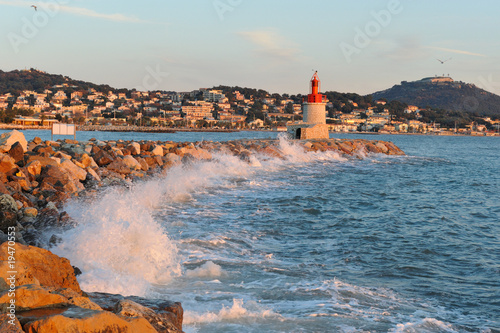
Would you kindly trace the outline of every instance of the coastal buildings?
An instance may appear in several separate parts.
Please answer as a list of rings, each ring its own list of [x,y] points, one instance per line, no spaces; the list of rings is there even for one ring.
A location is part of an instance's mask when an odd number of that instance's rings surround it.
[[[22,126],[48,125],[50,120],[70,123],[104,125],[102,124],[180,127],[206,127],[240,129],[250,128],[261,129],[274,129],[287,127],[291,137],[304,139],[327,137],[329,132],[364,132],[430,134],[497,135],[500,131],[500,118],[494,116],[481,118],[476,115],[467,120],[445,112],[420,105],[395,104],[383,99],[372,100],[369,96],[360,96],[356,94],[331,92],[320,94],[320,80],[316,72],[311,80],[311,90],[307,96],[269,93],[261,89],[221,86],[214,88],[202,88],[188,92],[162,91],[144,91],[80,86],[64,83],[45,88],[6,92],[0,95],[0,122]],[[447,77],[424,78],[424,86],[445,84],[451,79]]]

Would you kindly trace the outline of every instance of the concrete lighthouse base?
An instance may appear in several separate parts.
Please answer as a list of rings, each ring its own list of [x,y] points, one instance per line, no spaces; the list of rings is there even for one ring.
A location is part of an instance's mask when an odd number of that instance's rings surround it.
[[[287,126],[287,130],[288,136],[292,139],[298,139],[302,140],[309,139],[328,139],[329,137],[328,125],[324,124],[316,124],[298,123],[294,123],[296,124],[291,124]]]

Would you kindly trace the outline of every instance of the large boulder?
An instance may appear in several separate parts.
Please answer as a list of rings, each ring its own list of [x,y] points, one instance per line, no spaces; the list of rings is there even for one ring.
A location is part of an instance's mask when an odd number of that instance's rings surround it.
[[[38,284],[43,286],[59,288],[69,288],[81,294],[81,290],[74,273],[74,269],[70,264],[68,259],[59,257],[47,250],[41,248],[30,246],[25,246],[18,243],[15,246],[16,269],[19,277],[25,277],[25,280],[17,280],[18,287],[23,283],[32,284]],[[9,258],[8,243],[6,242],[0,245],[0,260],[7,264]],[[2,269],[0,272],[0,279],[7,281],[8,276],[7,271]]]
[[[136,170],[140,170],[142,168],[141,163],[132,156],[130,155],[126,155],[122,160],[123,163],[130,169]]]
[[[15,143],[18,142],[20,143],[23,149],[23,153],[27,151],[27,146],[28,144],[23,133],[16,130],[12,130],[14,131],[3,133],[0,137],[0,153],[8,152]]]
[[[63,159],[61,162],[60,167],[68,172],[72,177],[81,180],[79,181],[84,181],[86,178],[87,173],[85,170],[78,166],[70,160],[68,159]]]
[[[132,333],[136,332],[147,333],[153,333],[157,332],[145,318],[122,318],[111,312],[87,309],[83,309],[78,307],[70,307],[63,312],[52,316],[27,318],[28,322],[23,325],[24,331],[28,333],[59,333],[67,332],[78,333],[95,332],[118,333],[123,333],[127,332]]]
[[[64,169],[58,166],[49,165],[44,168],[40,176],[41,185],[47,184],[59,191],[64,192],[67,194],[71,194],[83,190],[84,188],[83,184],[76,179],[69,173]]]
[[[16,286],[15,290],[16,302],[16,311],[23,311],[37,308],[60,307],[68,306],[68,299],[50,290],[34,284],[26,284],[28,285]],[[2,311],[6,311],[10,300],[9,289],[0,293],[0,306]]]
[[[113,162],[108,165],[107,166],[108,169],[119,174],[121,174],[126,175],[131,173],[131,170],[124,161],[120,158],[116,158]]]

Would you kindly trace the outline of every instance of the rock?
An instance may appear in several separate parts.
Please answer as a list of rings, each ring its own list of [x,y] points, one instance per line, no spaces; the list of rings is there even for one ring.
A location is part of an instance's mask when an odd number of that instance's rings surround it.
[[[104,150],[100,149],[93,157],[98,166],[103,167],[101,166],[105,166],[113,162],[113,158],[109,153]]]
[[[154,146],[150,153],[154,156],[164,156],[163,148],[164,147],[158,145]]]
[[[22,170],[18,170],[15,174],[15,175],[10,176],[11,181],[17,182],[21,187],[23,191],[27,192],[31,192],[32,188],[31,189],[31,184],[28,177]]]
[[[14,131],[3,133],[0,137],[0,153],[8,152],[15,143],[18,142],[20,143],[23,149],[23,153],[27,151],[27,142],[23,133],[16,130],[12,130]]]
[[[15,161],[15,163],[17,163],[21,161],[24,162],[24,157],[25,147],[22,146],[20,142],[15,142],[11,147],[11,148],[8,153]]]
[[[60,226],[60,213],[59,211],[53,202],[49,202],[44,208],[40,210],[39,214],[35,222],[35,226],[37,229],[41,229],[49,227],[56,227]]]
[[[149,166],[145,159],[139,156],[135,158],[137,159],[136,160],[140,163],[141,167],[141,168],[143,171],[147,171],[149,170]]]
[[[91,157],[87,154],[82,154],[79,160],[77,160],[78,162],[82,164],[84,168],[86,168],[90,167],[95,168],[99,167],[93,158]]]
[[[0,195],[0,230],[6,234],[10,231],[8,227],[15,227],[17,224],[17,219],[18,207],[16,202],[13,197],[7,194],[2,194],[4,195]]]
[[[36,137],[31,141],[34,142],[35,144],[39,144],[43,142],[42,141],[41,138],[37,137]]]
[[[64,297],[38,285],[32,284],[21,285],[16,287],[16,311],[23,311],[37,308],[58,307],[63,307],[68,304],[68,300]],[[2,311],[5,311],[11,297],[9,297],[9,289],[0,293],[0,306]]]
[[[0,313],[0,332],[11,333],[24,333],[18,319],[16,318],[15,314]]]
[[[4,173],[8,173],[17,168],[16,162],[14,158],[7,154],[0,154],[0,172]]]
[[[182,332],[183,309],[180,303],[165,300],[153,299],[145,299],[140,297],[132,296],[126,297],[119,295],[100,293],[90,293],[89,297],[104,309],[125,315],[138,315],[152,321],[152,325],[160,332],[167,332],[178,333]],[[161,321],[161,326],[155,324]],[[153,311],[155,315],[150,312]]]
[[[65,170],[57,166],[48,165],[42,172],[40,176],[41,186],[45,183],[50,185],[57,190],[63,192],[67,194],[71,194],[79,191],[84,189],[83,185]]]
[[[133,157],[130,155],[126,155],[122,160],[123,163],[130,169],[138,170],[142,169],[141,163]]]
[[[145,160],[148,165],[149,168],[154,168],[158,166],[157,160],[152,156],[144,155],[140,156]]]
[[[365,143],[364,141],[364,146],[367,151],[371,153],[380,153],[380,149],[375,145],[372,143],[368,141],[366,141]]]
[[[107,166],[108,169],[117,173],[126,175],[131,173],[131,171],[129,167],[125,164],[121,158],[116,158],[114,161]]]
[[[32,151],[40,155],[44,155],[49,156],[54,154],[55,153],[52,147],[53,146],[41,145],[37,145]]]
[[[8,235],[4,233],[4,232],[0,230],[0,244],[8,241]],[[0,279],[0,291],[4,290],[2,286],[6,283],[4,281]],[[1,266],[1,264],[0,264],[0,268],[4,269]],[[5,269],[7,268],[6,266]]]
[[[27,272],[34,278],[38,280],[40,285],[43,286],[58,288],[69,288],[80,294],[82,292],[74,274],[74,270],[68,259],[59,257],[47,250],[31,246],[25,246],[17,243],[15,246],[16,270]],[[0,247],[0,260],[7,261],[9,256],[8,251],[8,243],[3,243]],[[7,275],[7,271],[0,270],[0,277],[5,279]],[[22,285],[19,280],[17,282],[18,286]]]
[[[26,165],[26,169],[28,172],[33,178],[33,180],[37,178],[40,175],[42,167],[42,163],[38,160],[34,160],[32,161]]]
[[[23,214],[26,217],[37,217],[38,213],[38,210],[36,208],[30,207],[28,207],[24,209]]]
[[[70,332],[75,333],[98,332],[114,333],[131,332],[152,333],[157,332],[145,318],[130,318],[124,319],[110,312],[86,309],[75,307],[70,307],[61,313],[46,317],[39,318],[35,317],[23,325],[24,331],[30,333]]]
[[[146,143],[141,143],[140,146],[141,151],[148,152],[146,151],[150,151],[154,148],[155,144],[152,142],[144,142]]]
[[[267,146],[259,151],[259,152],[271,157],[283,159],[284,157],[282,153],[275,147],[271,146]]]
[[[166,313],[157,313],[151,309],[133,301],[128,299],[123,299],[116,303],[113,312],[123,317],[140,317],[144,318],[159,332],[164,332],[168,333],[172,332],[181,332],[182,326],[179,328],[174,325],[171,321],[171,316]]]
[[[126,148],[131,154],[132,155],[140,155],[141,151],[141,145],[139,143],[135,142],[131,142]]]
[[[166,162],[172,165],[176,165],[181,163],[181,158],[179,155],[172,153],[168,153],[166,156],[165,154]]]
[[[86,170],[87,172],[87,176],[86,181],[91,181],[96,180],[94,181],[100,182],[101,180],[100,176],[91,168],[89,166]]]
[[[348,142],[344,141],[340,142],[338,142],[337,145],[341,150],[341,152],[350,155],[352,155],[352,152],[354,149]]]
[[[124,156],[124,155],[121,149],[119,148],[112,147],[114,148],[111,149],[115,156]]]
[[[53,166],[58,166],[59,164],[58,160],[57,159],[45,156],[37,155],[30,155],[27,160],[25,165],[29,165],[31,162],[36,161],[40,162],[42,168],[50,165]]]
[[[307,141],[303,144],[304,148],[309,149],[310,149],[314,146],[313,145],[310,141]]]
[[[15,193],[11,195],[16,201],[18,204],[18,211],[22,208],[29,209],[27,208],[32,207],[36,204],[37,200],[36,197],[34,197],[28,193]],[[22,211],[20,216],[19,213],[17,217],[25,215]],[[19,203],[21,203],[21,207],[19,209]]]
[[[376,142],[375,146],[377,147],[380,152],[386,154],[388,151],[389,150],[385,144],[381,142]]]
[[[100,306],[93,302],[87,297],[82,296],[78,293],[71,289],[63,288],[65,289],[58,289],[54,292],[66,298],[68,303],[69,304],[77,306],[81,308],[95,310],[103,310]]]
[[[83,169],[74,164],[71,160],[67,159],[63,159],[59,167],[65,170],[74,178],[78,179],[82,181],[86,179],[87,172]]]
[[[405,153],[398,147],[391,142],[385,142],[386,147],[389,149],[387,153],[389,155],[405,155]]]
[[[199,148],[193,148],[195,149],[190,149],[184,154],[189,154],[195,158],[197,160],[208,160],[212,159],[212,155],[207,151],[203,149]]]

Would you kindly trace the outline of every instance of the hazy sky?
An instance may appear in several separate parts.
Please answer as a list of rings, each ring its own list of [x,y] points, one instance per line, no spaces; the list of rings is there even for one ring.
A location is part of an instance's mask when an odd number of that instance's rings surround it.
[[[489,91],[500,94],[500,43],[498,39],[500,28],[500,0],[469,1],[455,0],[361,0],[357,1],[315,0],[208,0],[160,1],[98,0],[0,1],[0,69],[6,71],[33,67],[50,73],[67,75],[75,79],[107,84],[119,88],[137,88],[185,91],[222,84],[258,88],[280,93],[308,93],[308,82],[314,70],[318,70],[324,92],[330,90],[366,94],[385,89],[403,80],[411,81],[430,76],[448,74],[456,80],[473,83]],[[442,64],[436,59],[449,60]]]

